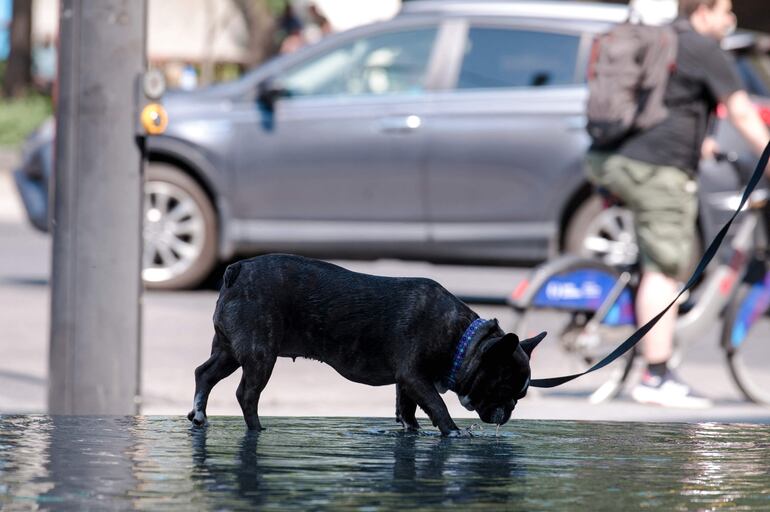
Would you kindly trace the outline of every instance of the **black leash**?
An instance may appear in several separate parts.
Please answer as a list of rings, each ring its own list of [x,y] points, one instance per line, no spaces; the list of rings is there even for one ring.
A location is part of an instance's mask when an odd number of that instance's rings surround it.
[[[541,379],[533,379],[530,383],[531,387],[550,388],[555,387],[607,366],[636,345],[652,328],[669,309],[675,304],[682,294],[691,288],[701,276],[719,248],[729,228],[740,212],[762,176],[770,158],[770,142],[764,150],[743,194],[741,201],[737,209],[719,232],[706,250],[697,267],[684,287],[668,306],[629,337],[611,353],[586,371],[566,376]]]

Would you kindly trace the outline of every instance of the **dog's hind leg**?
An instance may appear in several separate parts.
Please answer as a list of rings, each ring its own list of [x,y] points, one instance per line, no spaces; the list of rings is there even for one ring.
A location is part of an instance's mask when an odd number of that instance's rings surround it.
[[[243,373],[241,381],[236,393],[237,398],[242,410],[245,421],[249,430],[261,430],[263,429],[259,420],[258,411],[258,404],[261,393],[264,389],[272,373],[277,358],[275,355],[263,353],[254,361],[243,364]]]
[[[405,393],[403,388],[400,384],[396,384],[396,422],[401,423],[405,430],[418,430],[420,427],[415,417],[415,415],[417,404],[409,395]]]
[[[217,333],[214,338],[212,353],[209,359],[200,366],[196,368],[195,373],[196,386],[194,398],[193,409],[188,415],[188,419],[196,426],[203,426],[206,422],[206,410],[208,398],[212,389],[218,382],[232,374],[240,365],[232,355],[228,349],[226,349],[218,338],[221,334]]]

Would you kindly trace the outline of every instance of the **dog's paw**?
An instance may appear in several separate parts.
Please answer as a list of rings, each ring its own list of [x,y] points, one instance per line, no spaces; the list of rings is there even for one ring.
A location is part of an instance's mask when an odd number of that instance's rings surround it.
[[[447,434],[443,437],[454,438],[469,438],[476,437],[470,429],[459,429],[457,430],[452,430]]]
[[[204,413],[200,411],[196,411],[192,410],[188,415],[188,420],[192,422],[194,427],[204,427],[208,424],[207,419]]]

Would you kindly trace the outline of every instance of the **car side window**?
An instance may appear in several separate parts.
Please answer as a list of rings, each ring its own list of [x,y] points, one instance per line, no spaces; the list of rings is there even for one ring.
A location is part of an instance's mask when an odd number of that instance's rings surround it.
[[[565,34],[529,30],[471,27],[468,32],[466,45],[457,85],[458,89],[514,88],[523,87],[542,87],[574,84],[576,63],[580,40],[578,36]]]
[[[424,90],[427,77],[427,69],[437,30],[433,27],[390,32],[360,39],[304,62],[282,74],[279,80],[290,96],[377,95],[397,93],[418,93]]]
[[[748,92],[755,95],[764,96],[770,95],[770,56],[764,53],[749,51],[751,52],[741,52],[735,55],[735,59],[738,71]]]

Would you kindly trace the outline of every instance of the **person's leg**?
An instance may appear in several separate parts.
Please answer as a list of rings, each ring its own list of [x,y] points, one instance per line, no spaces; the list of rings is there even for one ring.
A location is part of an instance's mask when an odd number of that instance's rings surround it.
[[[675,279],[657,271],[650,270],[643,272],[636,298],[636,306],[637,322],[640,326],[645,324],[653,318],[672,301],[679,287],[679,282]],[[645,337],[642,342],[642,353],[649,366],[668,362],[672,354],[673,338],[678,307],[674,306],[664,315]]]
[[[638,185],[634,188],[632,208],[634,212],[643,273],[636,299],[638,324],[642,325],[658,315],[675,297],[679,287],[679,277],[690,258],[695,231],[697,211],[696,185],[684,171],[670,167],[647,166],[631,161],[628,170]],[[647,363],[647,368],[640,384],[632,390],[632,397],[640,402],[668,406],[699,408],[711,406],[710,401],[692,393],[689,387],[680,381],[667,365],[671,357],[678,310],[677,306],[673,306],[645,337],[642,343],[642,353]]]
[[[638,166],[635,170],[638,182],[635,191],[634,211],[637,235],[641,256],[642,276],[636,302],[637,324],[642,325],[652,319],[673,300],[679,287],[679,278],[690,257],[694,240],[697,211],[696,187],[687,174],[680,170],[670,167],[650,167]],[[665,368],[660,365],[671,358],[678,307],[674,306],[643,339],[642,353],[654,374]]]

